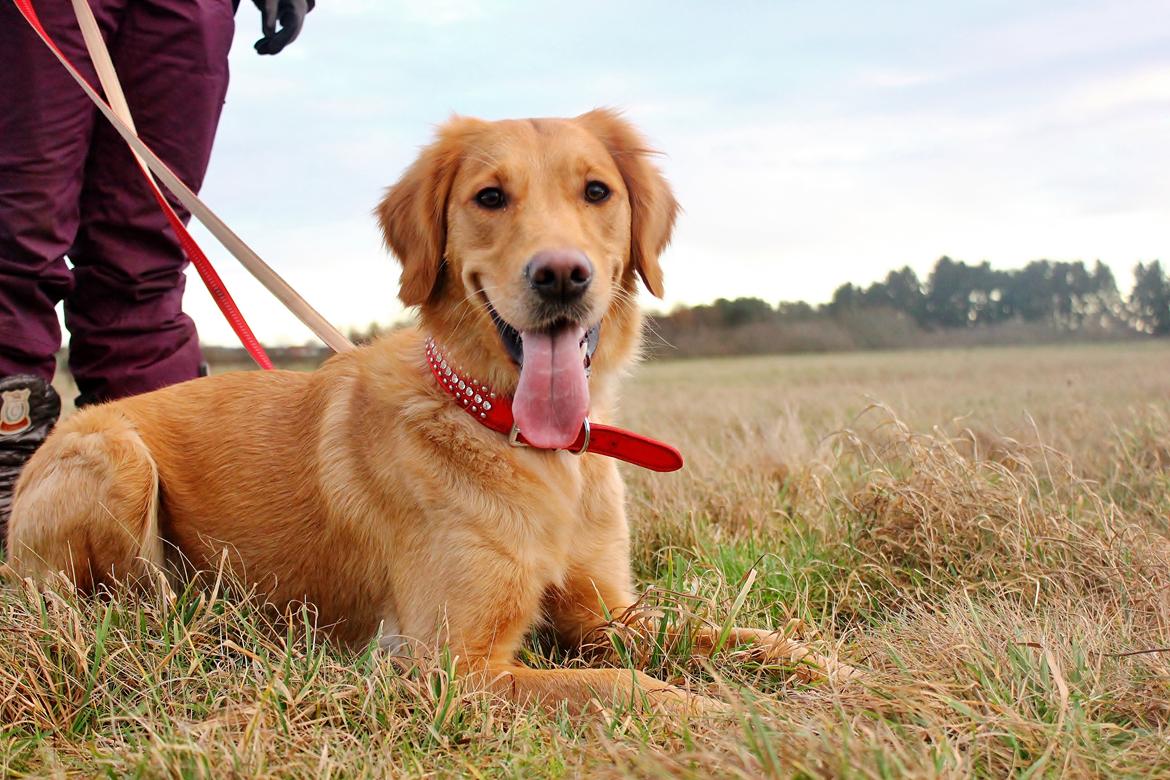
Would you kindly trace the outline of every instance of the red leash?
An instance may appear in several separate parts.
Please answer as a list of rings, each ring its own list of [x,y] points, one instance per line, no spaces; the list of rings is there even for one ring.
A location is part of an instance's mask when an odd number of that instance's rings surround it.
[[[143,169],[143,174],[160,206],[163,210],[181,245],[218,307],[249,354],[262,369],[272,370],[274,366],[248,324],[217,273],[204,253],[194,240],[149,173]],[[31,0],[14,0],[15,5],[27,22],[53,51],[75,79],[88,86],[96,93],[93,87],[67,58],[44,29],[32,5]]]

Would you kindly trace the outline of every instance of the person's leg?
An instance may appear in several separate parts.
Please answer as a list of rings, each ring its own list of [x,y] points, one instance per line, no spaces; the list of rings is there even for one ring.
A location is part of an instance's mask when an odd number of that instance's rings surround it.
[[[0,2],[0,153],[0,546],[2,550],[12,490],[20,470],[54,425],[60,412],[60,400],[51,385],[61,336],[55,305],[68,293],[73,278],[63,259],[77,232],[83,171],[96,113],[89,100],[25,22],[11,2]],[[69,2],[37,2],[35,7],[46,30],[64,52],[89,78],[94,79]],[[125,0],[102,0],[93,4],[100,25],[109,39]]]
[[[66,322],[71,334],[70,365],[82,394],[81,403],[94,403],[143,392],[193,378],[199,375],[201,356],[194,322],[181,310],[187,260],[123,140],[104,122],[95,128],[81,199],[81,226],[69,256],[74,266],[74,288],[66,300]],[[229,78],[227,60],[234,26],[231,0],[132,0],[110,50],[140,136],[194,191],[202,185]],[[175,209],[186,219],[188,214],[172,199]]]
[[[63,259],[77,232],[82,175],[96,113],[86,96],[28,26],[11,2],[0,3],[0,116],[0,375],[31,374],[50,381],[55,369],[54,354],[60,347],[61,334],[54,307],[68,292],[73,279]],[[89,78],[94,77],[69,3],[39,2],[35,6],[48,33]],[[110,8],[98,8],[98,14],[108,34],[113,20]]]

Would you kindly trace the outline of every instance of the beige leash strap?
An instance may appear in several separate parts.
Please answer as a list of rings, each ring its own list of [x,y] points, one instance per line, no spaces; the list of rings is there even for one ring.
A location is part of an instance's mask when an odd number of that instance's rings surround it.
[[[131,115],[107,48],[87,0],[72,0],[85,43],[103,89],[109,101],[109,106],[69,64],[54,46],[49,47],[95,104],[128,144],[152,184],[154,179],[148,174],[152,171],[175,196],[259,282],[328,346],[336,352],[343,352],[353,349],[354,345],[318,312],[240,238],[143,143],[136,133]]]

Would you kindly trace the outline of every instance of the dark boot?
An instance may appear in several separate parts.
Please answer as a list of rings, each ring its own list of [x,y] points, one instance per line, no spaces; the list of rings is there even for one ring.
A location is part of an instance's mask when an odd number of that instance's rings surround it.
[[[60,398],[51,385],[38,377],[27,375],[16,375],[0,378],[0,551],[4,546],[7,535],[7,526],[15,484],[21,469],[51,431],[60,414]]]

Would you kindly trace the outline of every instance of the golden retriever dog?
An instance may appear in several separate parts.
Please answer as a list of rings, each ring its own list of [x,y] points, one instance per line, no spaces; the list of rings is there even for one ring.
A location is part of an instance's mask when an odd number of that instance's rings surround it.
[[[710,702],[641,673],[618,669],[535,670],[515,660],[531,627],[544,624],[564,644],[576,643],[635,604],[622,480],[613,458],[570,452],[586,421],[612,421],[618,380],[639,351],[641,319],[634,301],[639,280],[657,297],[664,291],[659,256],[670,239],[679,206],[638,131],[612,111],[598,110],[573,118],[500,121],[452,118],[386,195],[377,212],[387,244],[402,264],[399,298],[418,309],[418,326],[394,331],[371,345],[333,357],[315,372],[243,372],[212,376],[82,411],[61,423],[29,463],[17,485],[8,538],[10,574],[42,581],[64,574],[82,593],[153,571],[215,570],[226,550],[234,571],[275,606],[308,601],[335,640],[357,646],[379,637],[386,646],[449,647],[468,679],[512,699],[580,710],[594,700],[644,702],[688,709]],[[456,364],[477,390],[472,403],[510,398],[522,447],[486,426],[443,385],[442,367]],[[766,630],[738,629],[730,642],[762,644],[779,658],[800,660],[808,650]],[[693,646],[708,650],[719,644],[715,630],[700,630]],[[824,672],[849,669],[811,658]]]

